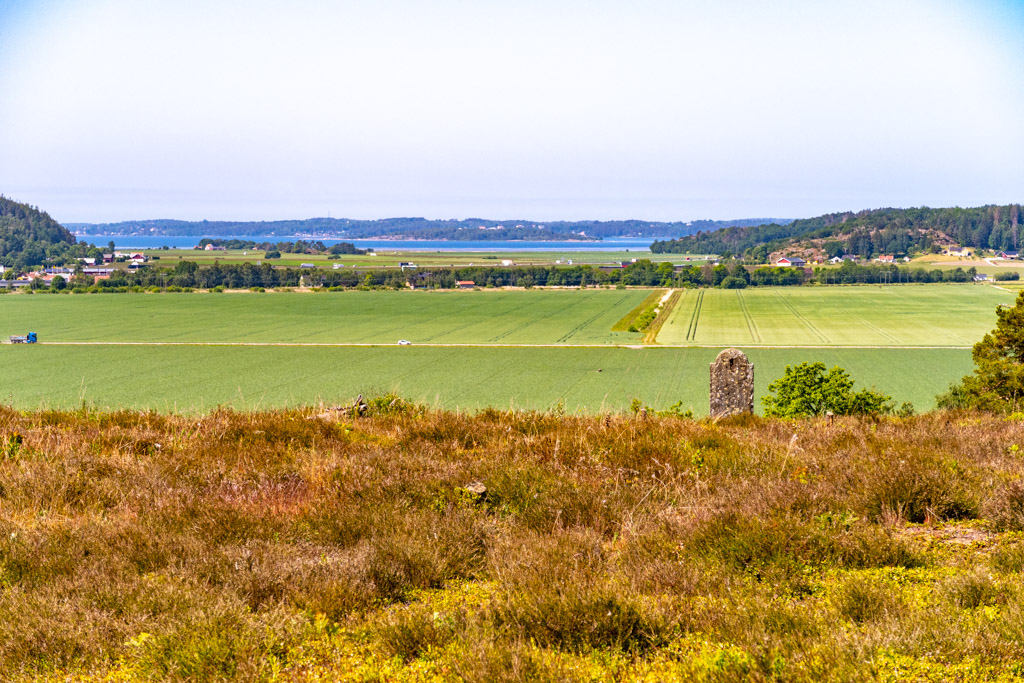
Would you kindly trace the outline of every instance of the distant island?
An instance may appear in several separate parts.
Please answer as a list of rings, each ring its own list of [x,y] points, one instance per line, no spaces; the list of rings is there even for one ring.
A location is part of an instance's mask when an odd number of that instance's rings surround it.
[[[414,217],[401,217],[372,220],[361,220],[341,218],[314,218],[302,220],[264,221],[186,221],[167,219],[126,221],[115,223],[64,223],[65,227],[79,235],[122,237],[129,236],[229,237],[242,236],[295,236],[312,239],[335,238],[353,239],[386,238],[414,240],[488,241],[596,241],[611,237],[673,237],[722,228],[754,226],[772,223],[782,225],[790,223],[792,219],[755,218],[723,221],[703,220],[684,222],[655,222],[635,220],[607,221],[565,221],[543,222],[520,220],[498,220],[477,218],[437,220]]]

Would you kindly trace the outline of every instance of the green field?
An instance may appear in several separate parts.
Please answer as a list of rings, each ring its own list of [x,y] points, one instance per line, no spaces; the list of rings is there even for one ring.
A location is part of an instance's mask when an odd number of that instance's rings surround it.
[[[83,401],[104,408],[130,407],[193,412],[227,404],[239,409],[348,401],[358,393],[377,394],[391,391],[432,406],[474,410],[485,406],[596,411],[625,409],[635,397],[661,410],[678,401],[698,414],[706,413],[708,365],[721,346],[743,347],[757,366],[758,398],[787,365],[814,360],[845,367],[857,381],[927,410],[936,395],[972,369],[969,346],[994,326],[996,305],[1013,301],[1013,293],[988,285],[933,286],[686,290],[658,336],[659,347],[622,348],[639,344],[642,334],[611,329],[650,295],[651,290],[570,290],[395,292],[60,295],[13,294],[0,297],[1,335],[37,331],[42,343],[36,346],[0,346],[0,400],[24,408],[80,405]],[[264,346],[215,346],[234,343],[268,344]],[[396,346],[398,339],[412,340],[413,346]],[[823,348],[761,348],[803,346]]]
[[[634,396],[661,410],[678,401],[698,414],[707,414],[709,365],[718,348],[604,348],[366,347],[91,346],[3,345],[0,349],[0,401],[20,408],[81,406],[82,402],[104,408],[128,407],[187,412],[206,411],[220,404],[244,409],[347,402],[359,393],[378,394],[390,391],[431,406],[471,410],[487,406],[550,409],[561,403],[567,411],[625,410]],[[969,350],[871,349],[751,349],[747,351],[755,366],[757,398],[766,392],[767,383],[782,374],[786,364],[817,360],[848,369],[860,386],[873,386],[901,401],[912,401],[919,410],[933,406],[933,397],[972,368]]]
[[[142,342],[396,343],[401,338],[417,343],[586,344],[638,343],[642,334],[610,329],[649,294],[648,290],[591,290],[465,291],[358,291],[323,293],[284,292],[205,294],[27,295],[21,293],[0,297],[0,319],[3,323],[2,335],[37,331],[41,341]]]
[[[341,255],[336,259],[329,259],[327,255],[283,254],[281,258],[268,261],[274,265],[295,267],[303,263],[313,263],[323,268],[330,268],[338,262],[346,267],[396,267],[401,262],[411,262],[421,267],[466,266],[499,266],[502,260],[510,260],[517,265],[552,265],[558,263],[566,265],[571,260],[574,265],[605,265],[640,258],[683,264],[688,262],[698,265],[704,263],[704,255],[668,254],[654,254],[644,251],[538,251],[509,252],[505,251],[463,251],[391,250],[383,249],[367,255]],[[160,258],[156,265],[171,266],[182,260],[193,261],[201,264],[258,262],[264,259],[265,252],[249,250],[208,251],[185,249],[163,250],[145,249],[147,255]]]
[[[996,306],[1013,302],[1013,294],[987,285],[881,286],[759,288],[742,290],[687,290],[656,338],[659,344],[713,344],[785,346],[791,345],[830,346],[970,346],[994,327]]]

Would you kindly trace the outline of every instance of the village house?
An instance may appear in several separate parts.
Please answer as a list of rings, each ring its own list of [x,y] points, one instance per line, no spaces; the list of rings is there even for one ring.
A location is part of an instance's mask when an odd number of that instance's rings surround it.
[[[465,289],[470,289],[475,287],[475,281],[471,280],[465,280],[463,281],[457,281],[456,284],[458,288]]]
[[[881,254],[876,260],[882,263],[895,263],[895,256],[891,254]]]
[[[806,265],[806,261],[799,257],[782,257],[776,261],[774,265],[777,267],[797,267],[802,268]]]

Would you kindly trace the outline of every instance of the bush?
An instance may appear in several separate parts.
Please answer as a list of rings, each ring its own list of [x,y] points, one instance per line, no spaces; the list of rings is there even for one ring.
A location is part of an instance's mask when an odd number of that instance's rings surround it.
[[[747,287],[747,282],[742,278],[734,276],[728,276],[722,280],[719,286],[724,289],[742,289]]]
[[[1024,531],[1024,482],[1018,480],[1009,483],[1000,488],[984,505],[985,516],[998,531]]]
[[[767,387],[771,394],[762,398],[766,417],[798,417],[822,415],[828,412],[839,415],[877,414],[891,411],[890,397],[867,389],[853,393],[853,382],[846,371],[837,366],[826,372],[826,367],[822,362],[805,363],[795,366],[786,366],[784,377],[774,381]]]

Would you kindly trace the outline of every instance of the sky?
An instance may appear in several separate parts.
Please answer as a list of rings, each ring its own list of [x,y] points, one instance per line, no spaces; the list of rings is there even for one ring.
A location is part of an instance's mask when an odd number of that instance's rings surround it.
[[[322,216],[369,217],[680,220],[810,216],[846,209],[1024,203],[1024,0],[622,0],[172,0],[0,0],[0,194],[41,207],[61,222],[107,222],[149,218],[265,220]]]

